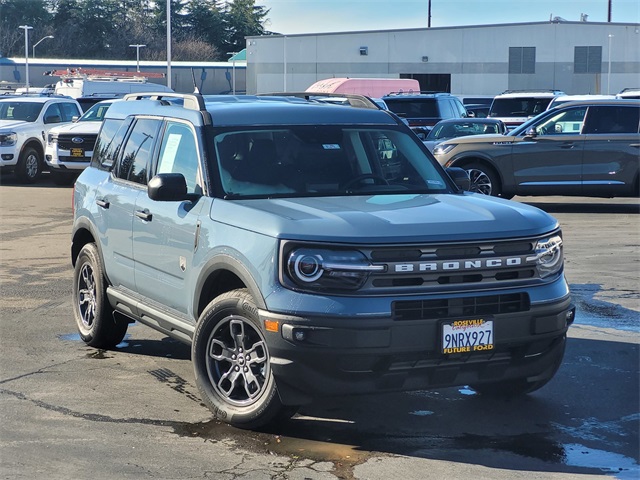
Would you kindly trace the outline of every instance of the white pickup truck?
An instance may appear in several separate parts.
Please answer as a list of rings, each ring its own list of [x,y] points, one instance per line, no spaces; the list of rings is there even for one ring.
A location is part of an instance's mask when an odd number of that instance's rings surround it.
[[[79,103],[71,98],[39,96],[16,96],[0,100],[0,169],[14,171],[18,180],[24,183],[33,183],[39,178],[45,166],[44,159],[45,146],[48,133],[52,127],[65,123],[70,123],[74,117],[79,117],[82,112]]]

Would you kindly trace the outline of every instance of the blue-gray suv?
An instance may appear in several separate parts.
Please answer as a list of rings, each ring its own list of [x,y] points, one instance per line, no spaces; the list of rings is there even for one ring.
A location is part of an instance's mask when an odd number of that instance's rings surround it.
[[[398,116],[380,109],[365,97],[349,96],[351,106],[335,105],[299,95],[204,97],[198,94],[132,95],[110,106],[101,129],[91,163],[75,183],[72,245],[74,314],[82,339],[91,347],[112,348],[122,341],[129,324],[136,321],[191,345],[195,379],[203,400],[219,419],[243,428],[255,428],[292,415],[298,407],[319,397],[467,385],[486,395],[514,395],[537,390],[550,380],[560,366],[574,310],[563,271],[562,235],[557,220],[536,208],[462,190],[470,181],[461,169],[444,170]]]

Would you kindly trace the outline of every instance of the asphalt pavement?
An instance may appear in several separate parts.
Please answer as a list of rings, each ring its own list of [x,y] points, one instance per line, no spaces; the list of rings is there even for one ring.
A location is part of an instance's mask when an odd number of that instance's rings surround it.
[[[267,431],[242,431],[217,422],[199,400],[188,347],[142,325],[132,324],[123,343],[113,350],[98,350],[84,346],[77,334],[70,305],[72,268],[69,260],[72,188],[54,186],[46,177],[37,186],[16,185],[5,175],[0,186],[0,477],[6,479],[276,479],[280,480],[325,479],[554,479],[639,478],[640,252],[640,204],[638,199],[601,199],[558,197],[514,199],[535,205],[553,214],[563,226],[567,275],[578,309],[576,324],[571,327],[565,361],[555,378],[540,391],[519,400],[491,400],[478,395],[469,387],[334,399],[306,407],[293,419]]]

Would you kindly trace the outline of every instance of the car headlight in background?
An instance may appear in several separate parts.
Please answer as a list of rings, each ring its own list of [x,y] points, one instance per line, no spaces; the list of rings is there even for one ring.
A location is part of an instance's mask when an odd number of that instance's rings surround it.
[[[456,144],[439,144],[435,146],[433,153],[434,155],[438,155],[445,154],[449,152],[458,145]]]
[[[17,134],[14,132],[0,132],[0,146],[12,146],[16,144],[17,140]]]
[[[535,256],[527,258],[527,261],[536,261],[536,267],[541,278],[544,278],[560,271],[563,265],[563,242],[560,235],[555,235],[555,236],[539,240],[538,241],[535,246]]]
[[[283,274],[282,279],[285,286],[298,290],[313,291],[326,291],[357,290],[363,285],[371,272],[383,271],[386,266],[378,265],[372,265],[361,252],[354,250],[329,249],[304,246],[295,246],[283,249]]]

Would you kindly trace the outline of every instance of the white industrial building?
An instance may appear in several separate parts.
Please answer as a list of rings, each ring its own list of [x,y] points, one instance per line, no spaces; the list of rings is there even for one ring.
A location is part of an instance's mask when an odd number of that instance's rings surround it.
[[[419,80],[422,90],[451,92],[460,95],[494,95],[507,90],[540,89],[558,89],[570,94],[597,94],[616,93],[624,88],[640,86],[640,24],[576,22],[555,19],[548,22],[374,31],[262,36],[247,37],[247,94],[286,91],[302,91],[318,80],[334,77],[365,77],[414,78]]]

